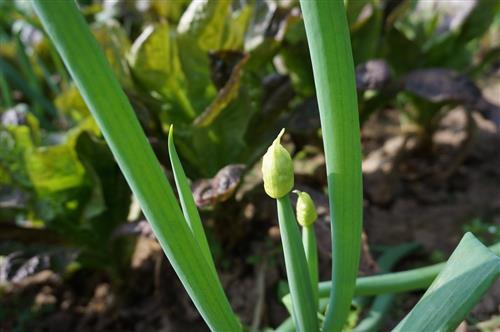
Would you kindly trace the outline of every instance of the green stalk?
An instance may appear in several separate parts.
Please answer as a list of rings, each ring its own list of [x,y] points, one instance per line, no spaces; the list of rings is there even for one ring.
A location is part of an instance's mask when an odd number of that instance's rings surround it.
[[[304,251],[301,242],[299,229],[297,225],[288,193],[284,197],[277,199],[277,205],[278,217],[286,268],[287,277],[289,285],[295,324],[298,331],[305,332],[313,332],[318,331],[318,323],[317,316],[313,300],[313,294]]]
[[[394,302],[396,294],[383,294],[376,296],[365,318],[358,324],[354,330],[354,332],[374,332],[378,331],[384,319],[388,313]],[[381,271],[382,272],[386,273],[391,270],[394,265],[400,260],[414,251],[419,247],[417,244],[405,244],[388,250],[378,261],[378,265]]]
[[[0,69],[0,87],[2,98],[2,104],[5,108],[9,108],[13,106],[13,102],[10,90],[10,88],[6,79],[2,71]]]
[[[140,204],[142,209],[166,255],[198,310],[211,330],[216,331],[241,331],[241,325],[231,309],[218,278],[213,274],[211,268],[191,232],[183,216],[172,189],[144,134],[129,102],[105,57],[80,13],[74,1],[34,0],[34,7],[43,25],[56,47],[100,128],[121,170]]]
[[[322,128],[328,183],[329,202],[331,211],[332,249],[332,290],[322,331],[341,331],[347,318],[354,290],[359,263],[362,216],[361,152],[359,128],[359,119],[355,86],[354,68],[347,22],[343,1],[322,1],[300,0],[311,57]]]
[[[431,266],[415,269],[407,271],[357,278],[355,295],[374,295],[388,293],[398,293],[427,288],[432,282],[444,265],[445,264],[439,264]],[[322,285],[320,285],[320,295],[322,291]]]
[[[315,307],[315,311],[318,312],[318,293],[319,289],[318,284],[318,264],[317,243],[315,234],[314,229],[314,224],[302,227],[302,240],[304,248],[305,255],[307,263],[312,287],[313,295],[313,299]]]
[[[389,310],[392,306],[394,302],[395,296],[394,294],[384,294],[376,297],[366,317],[355,327],[354,332],[374,332],[378,331],[383,321]]]
[[[403,258],[418,248],[418,245],[414,244],[404,244],[393,248],[387,249],[378,261],[378,265],[382,271],[388,271],[398,262]],[[276,330],[276,332],[294,331],[294,327],[292,319],[288,318]],[[372,317],[360,328],[370,328],[378,324],[383,316]],[[378,309],[386,309],[389,304],[387,299],[377,301],[380,303],[374,303],[371,311]],[[353,304],[358,300],[358,305],[363,306],[359,304],[368,298],[358,297],[353,299]],[[326,305],[322,299],[319,306],[319,310],[321,313],[325,309]],[[282,298],[282,302],[288,302],[289,294]],[[390,296],[394,296],[389,294],[390,295],[382,295],[379,297]],[[324,296],[327,297],[328,293]]]
[[[375,295],[387,293],[397,293],[424,289],[428,288],[439,273],[447,263],[440,263],[434,265],[405,271],[378,275],[358,278],[356,284],[355,295]],[[331,290],[331,281],[319,283],[319,294],[320,298],[329,297]],[[500,255],[500,242],[488,248],[497,255]]]

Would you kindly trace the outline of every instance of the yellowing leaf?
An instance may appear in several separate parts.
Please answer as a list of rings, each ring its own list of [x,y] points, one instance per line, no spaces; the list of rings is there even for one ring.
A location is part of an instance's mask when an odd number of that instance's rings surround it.
[[[64,113],[70,116],[73,120],[78,121],[90,114],[88,109],[83,99],[75,85],[71,84],[68,88],[56,97],[54,103],[59,110]]]
[[[198,47],[205,52],[220,49],[222,45],[226,15],[228,14],[231,2],[227,0],[213,1],[205,0],[200,0],[196,1],[192,1],[190,5],[181,18],[177,30],[182,37],[188,36],[197,43]]]
[[[47,194],[80,186],[84,180],[85,171],[83,166],[78,159],[75,151],[72,146],[64,144],[56,146],[38,148],[32,152],[25,153],[25,159],[27,171],[32,182],[39,194]]]
[[[133,74],[142,86],[148,90],[157,92],[167,99],[175,102],[186,112],[189,117],[194,117],[195,113],[185,93],[186,78],[182,70],[175,40],[170,34],[170,30],[168,24],[163,22],[159,24],[146,27],[142,34],[137,38],[132,47],[129,56],[129,61]]]

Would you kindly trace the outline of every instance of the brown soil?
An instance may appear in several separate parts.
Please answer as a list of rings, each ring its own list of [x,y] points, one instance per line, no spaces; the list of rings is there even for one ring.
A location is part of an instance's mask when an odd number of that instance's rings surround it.
[[[392,245],[416,241],[424,246],[424,251],[402,263],[398,268],[408,268],[447,258],[473,220],[479,218],[500,229],[500,135],[491,123],[477,117],[478,129],[473,138],[473,146],[460,166],[446,178],[441,177],[461,152],[465,118],[461,109],[457,109],[447,115],[434,139],[435,145],[431,153],[418,155],[411,152],[412,140],[408,141],[408,152],[402,153],[397,111],[386,111],[372,118],[363,129],[365,206],[364,217],[368,241],[371,246]],[[193,306],[155,241],[141,236],[138,241],[130,272],[117,283],[111,283],[106,276],[87,271],[81,271],[64,280],[52,272],[45,271],[9,287],[0,299],[0,331],[207,331],[206,327]],[[257,169],[247,175],[245,183],[235,198],[220,204],[214,211],[204,214],[210,234],[216,234],[215,255],[223,284],[234,309],[248,326],[276,326],[287,316],[277,297],[280,280],[285,279],[273,202],[263,196]],[[299,168],[298,187],[308,187],[318,204],[320,220],[327,220],[328,211],[326,198],[319,189],[325,183],[320,171],[324,167],[321,156],[313,155],[308,161],[308,169]],[[498,313],[500,298],[500,285],[496,284],[470,316],[475,320],[485,320]],[[328,279],[330,254],[329,225],[321,221],[317,226],[322,280]],[[416,302],[421,293],[412,293],[398,297],[384,330],[389,330]],[[491,243],[499,240],[500,234],[488,233],[486,229],[478,229],[483,240]],[[373,273],[373,267],[365,255],[362,273]]]

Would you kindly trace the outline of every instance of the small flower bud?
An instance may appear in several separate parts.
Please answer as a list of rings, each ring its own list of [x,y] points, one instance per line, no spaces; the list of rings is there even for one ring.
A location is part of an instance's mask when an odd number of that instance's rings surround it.
[[[297,221],[301,226],[305,227],[309,226],[313,224],[317,218],[317,214],[314,203],[312,199],[308,193],[296,190],[294,191],[298,196],[296,207]]]
[[[262,170],[265,192],[271,197],[276,199],[281,198],[288,194],[292,190],[294,183],[294,173],[292,160],[288,152],[280,143],[280,139],[284,133],[284,128],[276,138],[263,157]]]

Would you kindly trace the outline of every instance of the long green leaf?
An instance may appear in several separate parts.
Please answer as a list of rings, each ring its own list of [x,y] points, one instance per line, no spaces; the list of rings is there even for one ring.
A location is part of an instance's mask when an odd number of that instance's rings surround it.
[[[500,258],[483,245],[470,233],[466,233],[441,272],[417,304],[405,318],[393,331],[454,331],[474,306],[497,279],[500,275]]]
[[[144,213],[169,260],[194,303],[212,331],[241,331],[241,326],[232,311],[219,281],[211,272],[211,268],[191,232],[176,201],[174,194],[141,128],[132,108],[97,43],[89,30],[74,1],[35,0],[34,5],[36,11],[62,58],[99,126],[117,162],[134,193],[137,197]]]
[[[289,196],[288,194],[281,198],[277,199],[278,218],[286,268],[288,282],[290,289],[291,300],[294,314],[293,317],[298,331],[307,332],[313,332],[318,331],[318,323],[316,311],[316,307],[314,303],[312,288],[299,230],[292,208]]]
[[[358,278],[356,284],[355,295],[375,295],[387,293],[397,293],[424,289],[428,288],[436,277],[447,263],[438,263],[430,266],[404,271],[385,274]],[[319,287],[319,294],[320,298],[329,297],[331,290],[331,281],[320,282]],[[488,248],[497,255],[500,255],[500,243]]]
[[[179,197],[183,213],[184,216],[192,232],[195,239],[198,243],[209,264],[213,269],[214,273],[216,273],[215,267],[208,242],[205,234],[200,216],[196,205],[186,176],[176,150],[173,135],[173,126],[171,126],[169,131],[168,142],[168,148],[170,160]]]
[[[347,21],[343,1],[322,1],[300,0],[311,57],[322,128],[328,183],[329,202],[331,211],[332,249],[332,290],[327,313],[322,331],[341,331],[348,314],[354,290],[359,263],[362,216],[361,152],[359,128],[359,119],[355,86],[354,68]]]

